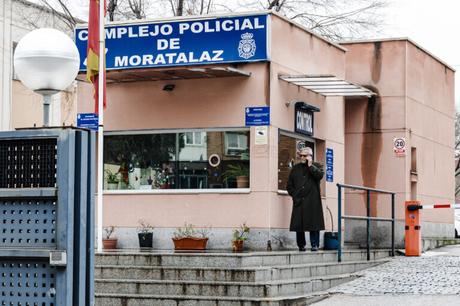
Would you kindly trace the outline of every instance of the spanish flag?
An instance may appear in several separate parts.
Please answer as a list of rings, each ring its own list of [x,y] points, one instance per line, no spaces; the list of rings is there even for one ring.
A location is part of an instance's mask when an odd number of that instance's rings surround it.
[[[99,72],[99,62],[102,58],[105,68],[105,52],[100,53],[100,31],[99,27],[101,22],[105,22],[99,18],[100,6],[100,1],[104,1],[103,5],[104,11],[104,17],[106,13],[106,0],[90,0],[89,10],[88,33],[87,56],[87,72],[86,77],[89,82],[93,83],[94,89],[95,109],[95,113],[99,113],[98,106],[99,89],[98,84],[99,80],[98,76]],[[104,109],[106,106],[106,91],[105,72],[103,75],[103,101]]]

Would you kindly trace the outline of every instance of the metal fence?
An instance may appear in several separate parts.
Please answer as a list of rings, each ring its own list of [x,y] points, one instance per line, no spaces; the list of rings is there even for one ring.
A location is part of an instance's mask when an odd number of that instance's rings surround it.
[[[373,221],[382,221],[391,222],[391,256],[394,256],[395,242],[395,193],[390,191],[359,186],[343,184],[337,184],[338,190],[338,261],[341,262],[342,248],[342,219],[366,220],[367,234],[367,246],[366,244],[367,252],[367,260],[370,260],[370,239],[371,241],[370,222]],[[342,189],[347,189],[362,190],[366,191],[367,196],[366,207],[367,212],[367,216],[351,216],[342,214]],[[370,198],[371,192],[387,194],[391,194],[391,218],[370,217]]]

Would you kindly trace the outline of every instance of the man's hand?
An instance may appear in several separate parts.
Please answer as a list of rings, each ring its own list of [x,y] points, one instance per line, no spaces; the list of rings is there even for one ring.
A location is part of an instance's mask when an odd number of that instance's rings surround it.
[[[311,167],[313,162],[312,156],[310,155],[308,155],[307,158],[308,167]]]

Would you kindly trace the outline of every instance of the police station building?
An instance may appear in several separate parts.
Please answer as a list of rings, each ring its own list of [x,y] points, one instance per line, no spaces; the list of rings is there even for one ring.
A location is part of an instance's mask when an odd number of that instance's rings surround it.
[[[321,183],[321,189],[326,229],[337,231],[337,182],[396,191],[397,243],[401,243],[404,236],[404,200],[416,199],[425,204],[454,202],[454,70],[409,39],[392,39],[336,44],[273,12],[265,11],[245,14],[178,18],[106,24],[107,107],[104,114],[104,226],[115,226],[120,248],[137,248],[136,228],[141,218],[154,226],[154,249],[172,249],[171,233],[186,222],[199,227],[212,227],[208,248],[230,249],[231,231],[244,222],[252,229],[247,245],[252,249],[264,249],[269,238],[274,249],[295,248],[295,234],[288,232],[292,203],[285,190],[290,167],[299,161],[296,152],[305,145],[313,148],[315,160],[324,164],[326,174]],[[423,236],[452,237],[454,232],[452,209],[423,213]],[[365,193],[350,190],[341,204],[346,215],[365,215]],[[94,110],[92,85],[79,81],[78,96],[78,113],[90,113]],[[388,196],[372,195],[371,212],[373,216],[389,217],[391,205]],[[86,25],[76,29],[76,40],[81,56],[81,80],[85,77],[87,30]],[[344,227],[346,240],[359,239],[366,222],[347,222]],[[389,233],[389,224],[374,224],[374,240]]]

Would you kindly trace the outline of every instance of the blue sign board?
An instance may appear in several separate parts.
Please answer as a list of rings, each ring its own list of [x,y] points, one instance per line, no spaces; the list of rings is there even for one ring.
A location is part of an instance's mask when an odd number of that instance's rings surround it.
[[[267,41],[268,14],[243,16],[233,17],[207,18],[200,20],[187,20],[151,23],[141,23],[121,25],[106,25],[105,30],[106,62],[106,70],[119,69],[196,65],[220,63],[243,62],[263,61],[268,60]],[[77,28],[75,34],[77,47],[80,54],[80,71],[86,71],[86,60],[88,32],[87,28]]]
[[[245,110],[245,125],[248,126],[265,126],[270,124],[270,107],[246,107]]]
[[[97,131],[98,129],[98,115],[94,113],[80,113],[78,114],[77,115],[77,127],[90,129],[93,130]]]
[[[333,149],[327,148],[326,151],[326,181],[329,182],[333,182]]]

